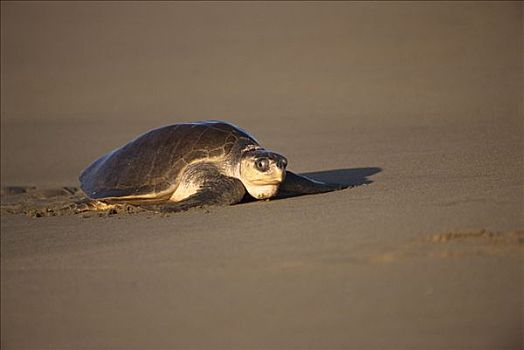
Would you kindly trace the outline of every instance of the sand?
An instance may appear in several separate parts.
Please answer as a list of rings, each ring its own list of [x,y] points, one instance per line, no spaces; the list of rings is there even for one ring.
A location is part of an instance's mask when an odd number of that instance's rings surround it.
[[[122,3],[2,3],[2,66],[1,171],[2,199],[1,234],[1,349],[213,348],[316,349],[521,349],[523,345],[524,131],[522,108],[522,2],[414,3]],[[290,169],[318,179],[352,184],[350,189],[330,193],[196,210],[165,216],[144,212],[96,216],[68,215],[33,217],[4,210],[12,204],[43,205],[77,196],[78,174],[92,160],[143,132],[162,125],[200,119],[226,119],[252,132],[263,145],[287,156]]]

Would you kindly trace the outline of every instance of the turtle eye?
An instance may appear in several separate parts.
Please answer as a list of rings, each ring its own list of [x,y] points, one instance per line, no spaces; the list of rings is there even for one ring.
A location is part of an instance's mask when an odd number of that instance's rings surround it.
[[[266,159],[258,159],[257,161],[256,159],[255,165],[258,170],[264,172],[268,170],[269,168],[269,161]]]

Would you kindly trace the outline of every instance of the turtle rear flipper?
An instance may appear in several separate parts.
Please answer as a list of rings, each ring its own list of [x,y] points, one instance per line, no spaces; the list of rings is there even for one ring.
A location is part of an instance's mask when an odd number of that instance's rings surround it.
[[[316,180],[310,179],[304,176],[298,175],[290,171],[286,171],[286,176],[283,183],[279,186],[279,196],[283,197],[287,197],[300,195],[321,193],[345,189],[349,187],[349,185],[339,184],[334,184],[321,182]]]
[[[113,204],[109,204],[96,200],[86,198],[66,205],[49,205],[45,207],[39,208],[34,208],[26,212],[26,214],[33,217],[52,216],[59,216],[79,214],[90,212],[107,212],[113,209],[118,205]]]
[[[84,214],[84,217],[88,217],[92,214],[98,213],[98,216],[108,216],[116,214],[134,214],[142,212],[145,210],[136,205],[128,203],[108,203],[87,198],[75,202],[71,204],[51,211],[51,216],[61,215]]]
[[[97,200],[93,200],[88,198],[78,201],[77,201],[70,205],[62,208],[62,210],[68,210],[75,214],[91,211],[103,211],[110,210],[116,206],[113,204],[108,204]]]

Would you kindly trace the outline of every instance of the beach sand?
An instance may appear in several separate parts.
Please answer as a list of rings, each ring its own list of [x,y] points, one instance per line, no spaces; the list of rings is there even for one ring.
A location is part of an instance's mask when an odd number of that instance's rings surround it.
[[[1,175],[2,195],[1,240],[1,349],[107,349],[204,348],[319,349],[521,349],[523,345],[524,131],[522,108],[522,2],[414,3],[137,3],[2,3]],[[287,156],[290,170],[321,180],[352,184],[352,188],[335,192],[184,212],[165,216],[146,212],[95,216],[69,215],[42,217],[8,213],[16,203],[36,206],[77,196],[78,175],[91,161],[146,131],[167,124],[205,119],[225,119],[249,131],[266,147]]]

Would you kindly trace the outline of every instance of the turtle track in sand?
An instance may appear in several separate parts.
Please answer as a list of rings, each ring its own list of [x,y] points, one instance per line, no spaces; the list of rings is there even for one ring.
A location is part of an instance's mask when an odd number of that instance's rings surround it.
[[[59,216],[70,215],[80,215],[84,217],[101,216],[108,216],[118,214],[132,214],[147,211],[136,206],[125,204],[119,204],[109,209],[105,210],[78,212],[78,206],[89,199],[84,194],[78,187],[39,188],[32,186],[7,186],[1,188],[0,196],[1,202],[1,214],[24,214],[30,217]]]

